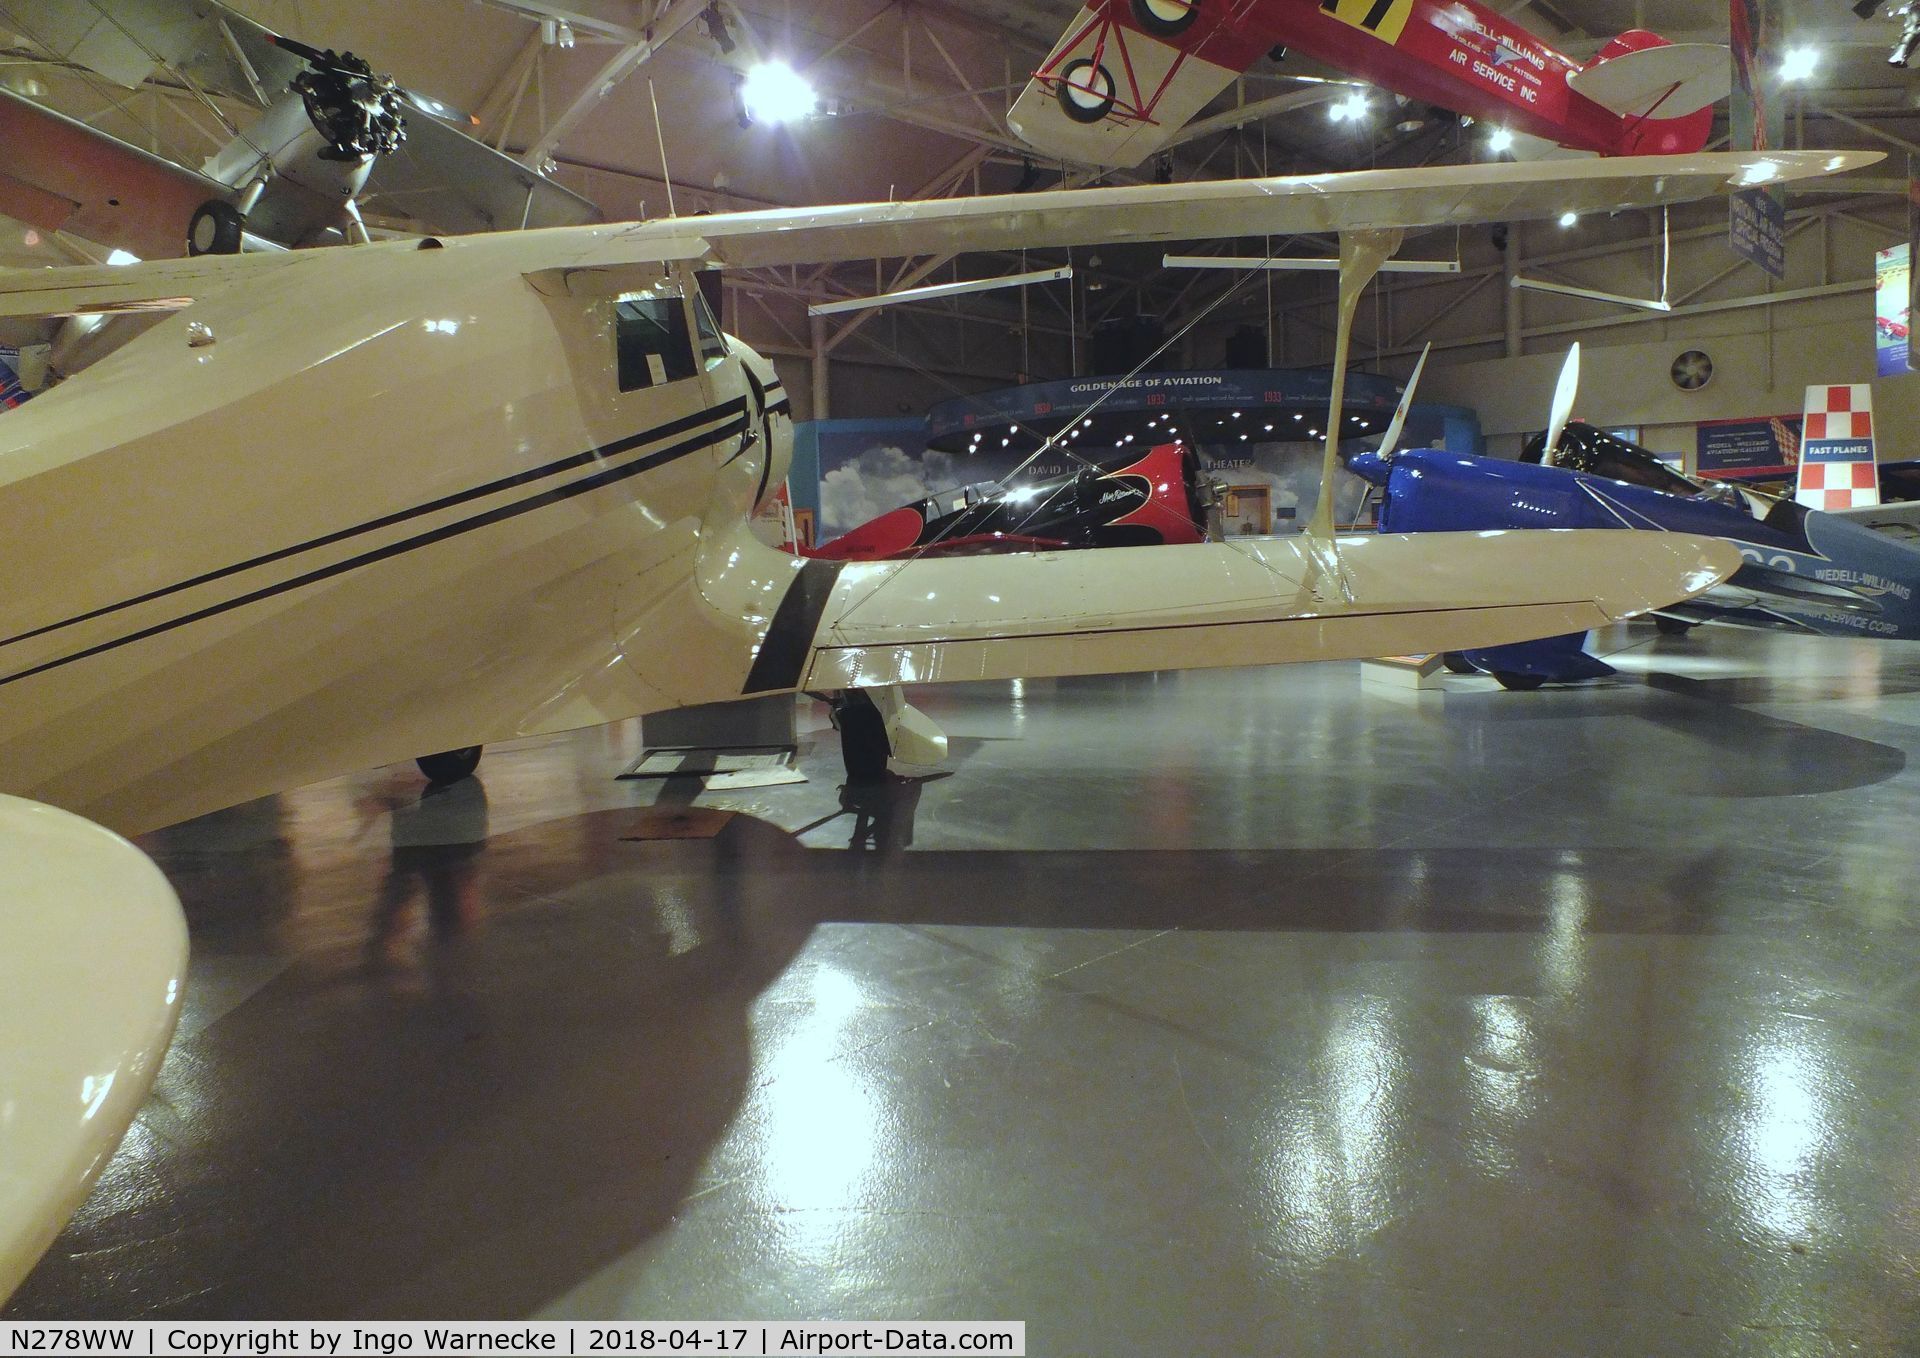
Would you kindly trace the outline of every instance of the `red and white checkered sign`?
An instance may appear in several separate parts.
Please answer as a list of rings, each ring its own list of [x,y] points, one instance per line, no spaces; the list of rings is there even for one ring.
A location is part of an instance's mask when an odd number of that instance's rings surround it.
[[[1834,510],[1874,506],[1880,503],[1873,431],[1871,388],[1865,384],[1808,387],[1796,499],[1801,504],[1813,509]]]

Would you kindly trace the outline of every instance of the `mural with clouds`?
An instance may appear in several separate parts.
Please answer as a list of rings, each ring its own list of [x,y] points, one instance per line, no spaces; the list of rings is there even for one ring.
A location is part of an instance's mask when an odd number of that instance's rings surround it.
[[[796,429],[797,454],[791,482],[794,506],[816,511],[815,541],[826,542],[902,505],[972,484],[998,481],[1019,469],[1019,481],[1036,481],[1067,474],[1083,464],[1056,451],[1021,469],[1024,453],[983,447],[979,452],[953,453],[927,448],[925,420],[810,422]],[[1321,445],[1304,439],[1268,442],[1198,443],[1203,473],[1230,488],[1238,488],[1227,532],[1290,533],[1304,526],[1317,503]],[[1416,407],[1403,446],[1459,446],[1459,451],[1478,451],[1478,430],[1469,413],[1438,407]],[[1337,486],[1336,519],[1349,524],[1362,512],[1366,483],[1342,472]],[[1120,465],[1143,452],[1145,444],[1122,451],[1086,448],[1078,451],[1104,465]],[[1471,423],[1470,433],[1454,426],[1463,414]],[[1355,450],[1371,446],[1363,437],[1347,445]]]

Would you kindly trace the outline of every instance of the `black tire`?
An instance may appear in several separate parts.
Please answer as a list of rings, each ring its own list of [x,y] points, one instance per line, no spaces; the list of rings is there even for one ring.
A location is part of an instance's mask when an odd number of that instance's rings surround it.
[[[1494,677],[1503,688],[1513,691],[1531,691],[1539,689],[1545,682],[1543,676],[1504,671],[1494,671]]]
[[[1655,615],[1654,620],[1657,631],[1664,636],[1683,636],[1691,630],[1694,624],[1687,622],[1683,620],[1662,615]]]
[[[849,690],[842,694],[833,709],[834,723],[841,733],[843,761],[849,783],[871,783],[885,779],[890,751],[884,719],[870,697],[862,690]]]
[[[1453,674],[1468,675],[1475,674],[1479,672],[1465,657],[1463,653],[1455,651],[1450,651],[1442,654],[1442,662],[1445,669]]]
[[[1116,104],[1117,90],[1112,74],[1106,67],[1084,57],[1067,64],[1062,70],[1056,90],[1056,99],[1065,115],[1073,121],[1088,125],[1100,122],[1112,112]],[[1083,83],[1076,85],[1075,81],[1083,72],[1088,74]]]
[[[432,784],[445,785],[461,781],[474,773],[481,759],[483,747],[478,745],[421,757],[415,760],[420,771]]]
[[[1132,10],[1135,20],[1144,31],[1154,36],[1163,38],[1177,36],[1191,27],[1198,17],[1201,0],[1132,0]]]
[[[187,240],[187,249],[190,256],[217,254],[238,254],[241,250],[245,219],[239,210],[231,204],[221,200],[209,200],[196,210],[190,222]]]

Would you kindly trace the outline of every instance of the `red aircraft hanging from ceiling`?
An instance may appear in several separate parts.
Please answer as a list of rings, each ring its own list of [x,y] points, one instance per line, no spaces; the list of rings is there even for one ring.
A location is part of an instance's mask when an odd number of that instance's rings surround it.
[[[1279,47],[1302,54],[1411,100],[1428,103],[1513,132],[1518,153],[1564,148],[1607,155],[1692,152],[1703,148],[1711,134],[1712,105],[1729,92],[1728,49],[1714,44],[1674,44],[1641,29],[1622,33],[1585,66],[1549,47],[1523,28],[1471,0],[1092,0],[1075,19],[1008,115],[1013,131],[1042,152],[1085,163],[1131,167],[1163,147],[1237,76]]]

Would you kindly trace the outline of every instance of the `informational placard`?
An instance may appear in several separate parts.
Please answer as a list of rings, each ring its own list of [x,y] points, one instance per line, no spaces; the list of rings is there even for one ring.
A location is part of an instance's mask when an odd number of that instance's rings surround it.
[[[1912,250],[1911,244],[1902,244],[1876,253],[1875,331],[1876,375],[1884,377],[1910,371],[1911,349],[1910,339]]]
[[[1799,461],[1802,418],[1782,415],[1763,418],[1701,422],[1696,430],[1695,473],[1702,476],[1751,478],[1792,475]]]
[[[1873,429],[1871,386],[1864,384],[1808,386],[1806,396],[1804,439],[1801,450],[1796,500],[1810,509],[1841,510],[1877,506],[1880,501]]]

